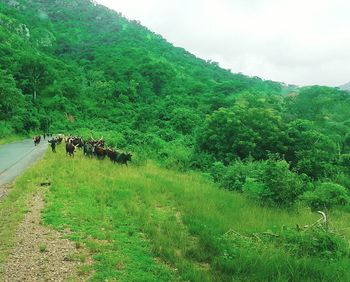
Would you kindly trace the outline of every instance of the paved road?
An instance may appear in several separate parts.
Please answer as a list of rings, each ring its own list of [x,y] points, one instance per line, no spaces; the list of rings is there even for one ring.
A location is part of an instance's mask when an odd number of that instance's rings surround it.
[[[40,144],[35,147],[33,141],[30,139],[23,141],[4,145],[0,145],[0,187],[5,184],[9,183],[15,179],[19,175],[42,156],[48,147],[48,144],[46,140],[42,140]],[[1,187],[0,189],[0,199],[2,196]]]

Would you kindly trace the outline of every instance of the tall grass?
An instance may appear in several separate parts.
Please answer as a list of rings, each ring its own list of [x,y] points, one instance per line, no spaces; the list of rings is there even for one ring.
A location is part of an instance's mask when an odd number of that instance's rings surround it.
[[[163,169],[149,161],[143,165],[124,167],[114,165],[107,160],[100,161],[83,157],[79,152],[75,158],[66,157],[61,146],[56,154],[48,152],[43,164],[38,165],[34,173],[30,172],[26,177],[31,179],[31,183],[21,183],[24,189],[44,178],[49,179],[52,184],[46,196],[46,207],[43,215],[45,223],[59,229],[70,229],[72,233],[70,238],[79,244],[83,243],[89,248],[94,260],[92,281],[116,280],[121,281],[307,281],[334,281],[349,280],[350,260],[346,258],[329,261],[320,257],[298,256],[275,244],[270,244],[253,238],[252,233],[274,232],[286,227],[309,224],[317,220],[319,216],[301,207],[290,210],[265,208],[258,206],[241,195],[218,189],[214,184],[195,173],[182,173]],[[345,228],[350,216],[339,212],[336,219],[332,223],[336,226]]]
[[[18,141],[29,138],[29,135],[7,135],[5,136],[0,136],[0,145],[1,145],[14,142],[17,141]]]

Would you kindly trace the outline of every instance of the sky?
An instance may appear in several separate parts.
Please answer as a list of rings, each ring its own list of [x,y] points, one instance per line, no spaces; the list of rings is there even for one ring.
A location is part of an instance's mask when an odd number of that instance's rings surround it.
[[[240,72],[247,75],[303,86],[316,84],[321,85],[338,86],[350,81],[350,1],[346,0],[96,0],[101,4],[119,12],[129,19],[136,20],[154,32],[159,34],[176,46],[184,48],[193,54],[203,59],[219,62],[220,66],[235,73]]]

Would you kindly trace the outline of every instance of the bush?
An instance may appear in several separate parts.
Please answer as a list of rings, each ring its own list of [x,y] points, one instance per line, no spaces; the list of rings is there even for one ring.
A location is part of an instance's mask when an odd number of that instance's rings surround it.
[[[6,136],[11,134],[11,130],[8,125],[7,126],[5,122],[0,122],[0,138],[2,138]]]
[[[276,234],[278,236],[268,237],[264,239],[272,240],[278,247],[282,247],[293,255],[301,257],[317,257],[325,259],[338,259],[349,256],[349,246],[346,240],[341,236],[335,233],[319,228],[314,228],[301,232],[291,228],[284,229]]]
[[[227,170],[227,167],[221,162],[214,162],[210,169],[210,174],[215,182],[221,183],[222,180]]]
[[[349,168],[350,166],[350,154],[345,154],[341,155],[341,165],[342,165],[347,168]]]
[[[251,183],[255,179],[261,179],[264,172],[264,169],[266,162],[243,162],[237,161],[227,167],[220,181],[220,185],[226,189],[233,191],[241,191],[249,178]]]
[[[212,166],[212,165],[215,161],[214,157],[210,154],[196,150],[194,151],[193,151],[191,159],[191,167],[194,169],[211,172]]]
[[[334,175],[333,175],[331,180],[330,181],[334,183],[338,184],[344,187],[349,191],[350,191],[350,180],[349,173],[341,172],[339,172]],[[350,169],[350,165],[349,168]],[[350,170],[348,171],[350,172]]]
[[[159,158],[162,163],[166,168],[173,169],[181,171],[185,171],[189,169],[191,165],[191,160],[192,154],[191,150],[186,147],[181,141],[182,140],[176,140],[178,141],[168,142],[159,153]]]
[[[237,161],[226,167],[220,162],[214,163],[210,170],[214,180],[218,182],[220,186],[231,191],[246,192],[250,197],[255,199],[266,205],[284,207],[293,205],[298,198],[304,191],[304,186],[303,177],[291,171],[287,162],[283,160],[276,160],[272,158],[266,161],[249,161],[245,162]]]
[[[316,187],[315,191],[309,191],[305,193],[302,198],[311,208],[313,210],[324,209],[328,209],[332,208],[336,206],[343,206],[349,203],[350,198],[346,188],[338,184],[328,182],[322,183]]]
[[[290,206],[295,203],[295,202],[302,193],[303,191],[303,184],[299,176],[295,173],[289,170],[289,164],[285,161],[277,161],[269,160],[265,169],[263,177],[263,181],[266,186],[266,188],[262,194],[261,198],[264,202],[279,206]]]

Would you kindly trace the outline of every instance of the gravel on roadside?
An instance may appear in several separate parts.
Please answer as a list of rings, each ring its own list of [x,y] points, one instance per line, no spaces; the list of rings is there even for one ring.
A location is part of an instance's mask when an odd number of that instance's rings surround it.
[[[43,192],[39,192],[30,199],[29,210],[19,228],[16,235],[16,241],[15,246],[5,266],[4,277],[4,281],[8,282],[25,281],[65,281],[71,279],[75,281],[83,281],[87,278],[82,277],[77,274],[78,267],[86,263],[73,258],[79,256],[79,251],[73,242],[65,238],[67,234],[52,229],[43,225],[41,221],[41,212],[44,207]]]

